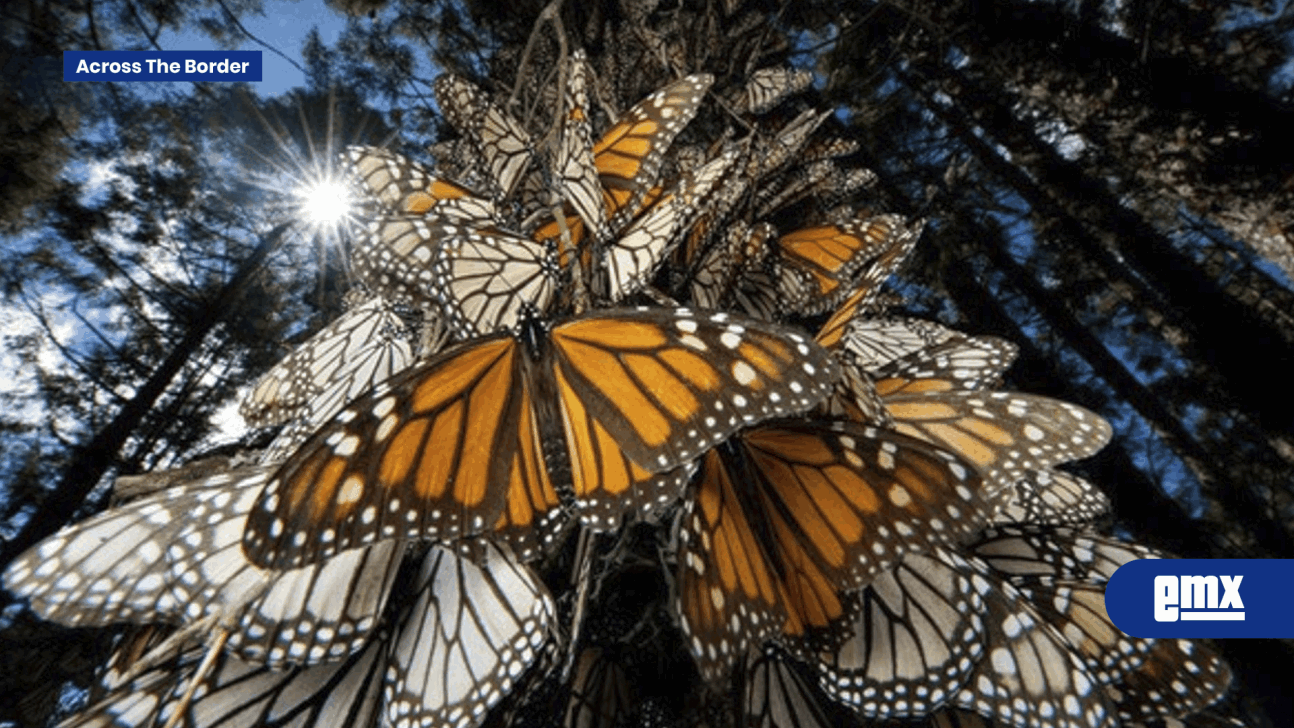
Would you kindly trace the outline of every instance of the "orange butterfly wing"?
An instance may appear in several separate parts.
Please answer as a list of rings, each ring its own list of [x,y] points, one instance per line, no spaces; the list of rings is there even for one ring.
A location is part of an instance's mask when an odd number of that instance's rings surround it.
[[[851,322],[874,302],[880,292],[880,285],[901,266],[913,249],[923,227],[923,222],[907,226],[900,226],[882,245],[876,255],[853,272],[854,280],[849,290],[826,323],[821,328],[815,338],[818,343],[827,348],[834,348],[844,337]]]
[[[741,427],[760,420],[802,412],[826,396],[839,371],[828,354],[792,330],[721,314],[659,309],[635,309],[576,320],[553,328],[553,380],[572,470],[574,492],[584,514],[602,513],[605,520],[628,499],[648,507],[669,492],[676,498],[687,474],[669,472],[720,442]]]
[[[946,380],[892,380],[904,382],[905,393],[896,394],[886,388],[887,380],[876,383],[880,396],[898,431],[955,452],[982,473],[994,494],[1008,488],[1029,471],[1091,456],[1108,442],[1112,433],[1109,423],[1098,415],[1076,405],[1044,397],[1007,392],[974,392],[942,391],[930,394],[910,394],[914,390],[945,386]]]
[[[595,162],[604,191],[604,199],[613,230],[618,229],[638,213],[644,197],[655,182],[664,158],[664,154],[679,131],[690,122],[714,79],[710,74],[699,74],[683,78],[650,95],[618,120],[593,147]]]
[[[301,565],[384,538],[452,539],[490,531],[502,533],[525,552],[560,513],[546,436],[564,437],[578,510],[588,523],[609,525],[630,508],[648,512],[678,495],[692,459],[746,423],[807,410],[828,393],[837,371],[829,355],[795,332],[716,314],[699,317],[686,310],[643,309],[600,312],[556,325],[544,341],[542,326],[525,326],[521,335],[498,334],[470,342],[392,378],[376,391],[355,400],[304,444],[271,478],[249,520],[243,546],[254,563],[274,569]]]
[[[751,648],[770,638],[801,638],[812,628],[826,627],[845,613],[842,593],[861,587],[892,566],[903,553],[969,535],[988,517],[977,474],[949,454],[902,435],[844,422],[829,424],[787,421],[752,429],[705,456],[696,493],[685,505],[678,584],[680,614],[704,677],[716,679]]]
[[[496,335],[452,350],[388,380],[383,387],[350,403],[340,415],[313,435],[273,476],[249,518],[243,544],[253,562],[269,568],[293,567],[384,538],[422,537],[449,539],[486,531],[497,523],[505,508],[547,473],[540,458],[538,424],[529,413],[531,393],[519,344],[509,335]],[[524,512],[509,510],[509,517],[522,518]]]

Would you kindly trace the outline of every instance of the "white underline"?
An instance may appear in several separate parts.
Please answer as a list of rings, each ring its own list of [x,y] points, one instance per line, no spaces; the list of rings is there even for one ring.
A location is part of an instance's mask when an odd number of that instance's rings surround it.
[[[1242,611],[1220,612],[1183,611],[1179,612],[1180,620],[1187,621],[1244,621],[1246,614]]]

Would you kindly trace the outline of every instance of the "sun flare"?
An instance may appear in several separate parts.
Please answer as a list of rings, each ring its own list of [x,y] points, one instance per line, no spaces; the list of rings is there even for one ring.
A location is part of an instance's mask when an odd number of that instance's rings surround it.
[[[322,180],[305,186],[298,195],[300,213],[305,222],[317,227],[336,226],[351,213],[353,199],[349,188],[339,181],[333,180]]]

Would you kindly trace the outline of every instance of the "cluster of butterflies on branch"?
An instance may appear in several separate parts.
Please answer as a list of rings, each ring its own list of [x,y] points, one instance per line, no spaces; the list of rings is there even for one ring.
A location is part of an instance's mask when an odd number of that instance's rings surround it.
[[[359,293],[351,308],[267,373],[242,405],[249,424],[282,428],[257,465],[191,480],[127,503],[60,532],[15,561],[4,581],[46,619],[76,626],[147,624],[122,642],[100,698],[66,725],[219,726],[740,725],[791,728],[909,719],[940,725],[1067,728],[1174,724],[1210,707],[1229,689],[1230,670],[1206,642],[1130,638],[1112,626],[1104,608],[1103,586],[1120,563],[1159,554],[1095,531],[1109,505],[1097,487],[1055,466],[1095,454],[1112,434],[1104,419],[1074,404],[998,389],[1016,351],[1010,343],[891,313],[882,286],[915,246],[921,224],[847,205],[873,177],[840,161],[856,147],[816,133],[831,113],[786,111],[812,75],[780,68],[755,72],[735,91],[717,91],[709,74],[684,75],[615,116],[590,105],[588,64],[578,51],[558,63],[547,96],[547,134],[515,119],[511,104],[457,75],[436,81],[437,102],[462,140],[431,169],[389,150],[354,146],[345,156],[369,208],[350,255]],[[710,137],[688,125],[702,112],[735,122]]]

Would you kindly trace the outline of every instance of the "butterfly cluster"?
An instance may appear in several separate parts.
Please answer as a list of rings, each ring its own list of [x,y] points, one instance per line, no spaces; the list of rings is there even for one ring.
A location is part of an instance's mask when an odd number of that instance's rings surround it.
[[[1011,344],[894,312],[882,288],[916,245],[922,223],[853,206],[872,175],[845,162],[855,146],[822,132],[830,112],[794,109],[810,74],[767,68],[726,89],[710,74],[681,75],[615,116],[590,105],[591,65],[579,50],[558,61],[548,97],[555,124],[514,117],[515,106],[465,78],[446,74],[435,83],[436,100],[461,139],[430,167],[387,149],[355,146],[345,152],[367,215],[349,253],[358,302],[265,375],[242,404],[248,423],[282,428],[258,464],[162,490],[64,530],[15,561],[4,580],[44,618],[74,626],[153,625],[123,643],[104,698],[70,720],[70,726],[396,726],[720,724],[817,727],[861,720],[927,719],[939,725],[1093,728],[1185,719],[1221,699],[1231,681],[1228,668],[1206,643],[1129,638],[1114,628],[1104,610],[1103,585],[1122,562],[1161,555],[1097,533],[1108,504],[1099,488],[1057,466],[1093,455],[1112,434],[1102,417],[1073,404],[999,388],[1016,352]],[[669,662],[690,679],[653,694],[651,673]],[[691,656],[683,666],[647,648],[663,644]],[[656,584],[633,600],[633,581]]]

